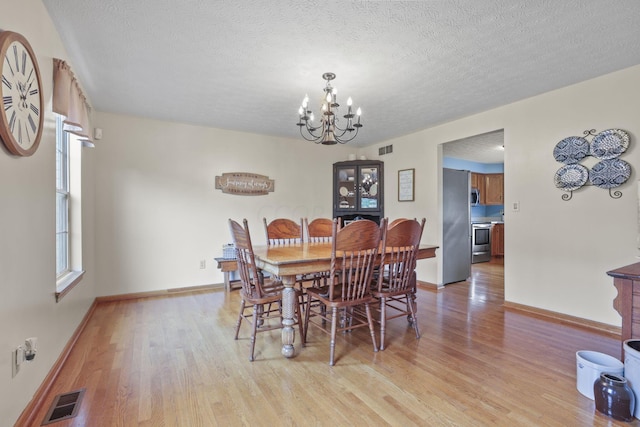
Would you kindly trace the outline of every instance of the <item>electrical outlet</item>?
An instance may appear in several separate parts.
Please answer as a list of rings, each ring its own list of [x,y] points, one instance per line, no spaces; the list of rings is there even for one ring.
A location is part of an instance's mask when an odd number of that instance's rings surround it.
[[[22,346],[18,346],[17,348],[12,351],[12,378],[16,376],[19,372],[20,371],[20,367],[25,358],[24,353],[24,349]]]
[[[206,267],[206,259],[205,261],[204,259],[200,261],[200,269],[205,269]]]

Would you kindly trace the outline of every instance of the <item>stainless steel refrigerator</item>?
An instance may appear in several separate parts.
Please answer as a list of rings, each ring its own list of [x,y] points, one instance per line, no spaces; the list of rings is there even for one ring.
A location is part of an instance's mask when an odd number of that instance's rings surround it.
[[[470,171],[458,170],[443,168],[443,240],[442,245],[443,267],[443,285],[469,279],[471,272],[471,232],[470,209]]]

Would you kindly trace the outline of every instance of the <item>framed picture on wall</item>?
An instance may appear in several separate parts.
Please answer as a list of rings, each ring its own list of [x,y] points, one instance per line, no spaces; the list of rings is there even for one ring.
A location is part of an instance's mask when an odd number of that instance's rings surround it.
[[[414,179],[415,169],[407,169],[403,170],[398,170],[398,201],[414,201],[414,192],[415,188]]]

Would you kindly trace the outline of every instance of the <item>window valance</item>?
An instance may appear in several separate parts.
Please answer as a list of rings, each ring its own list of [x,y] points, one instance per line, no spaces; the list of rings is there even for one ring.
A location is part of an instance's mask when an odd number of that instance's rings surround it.
[[[68,64],[64,61],[57,58],[53,59],[54,66],[53,81],[54,79],[53,94],[53,111],[65,117],[64,122],[64,130],[75,134],[82,140],[91,141],[90,108],[79,84]]]

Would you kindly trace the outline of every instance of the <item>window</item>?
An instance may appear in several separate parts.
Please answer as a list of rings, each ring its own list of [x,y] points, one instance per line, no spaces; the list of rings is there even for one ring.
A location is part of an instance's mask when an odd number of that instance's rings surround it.
[[[76,135],[63,130],[63,116],[57,114],[56,127],[56,299],[58,300],[78,283],[83,275],[82,262],[81,214],[81,151],[82,143]]]
[[[62,120],[61,116],[57,116],[56,129],[56,276],[58,279],[66,274],[70,271],[69,262],[69,200],[70,196],[69,191],[69,133],[62,131]]]

